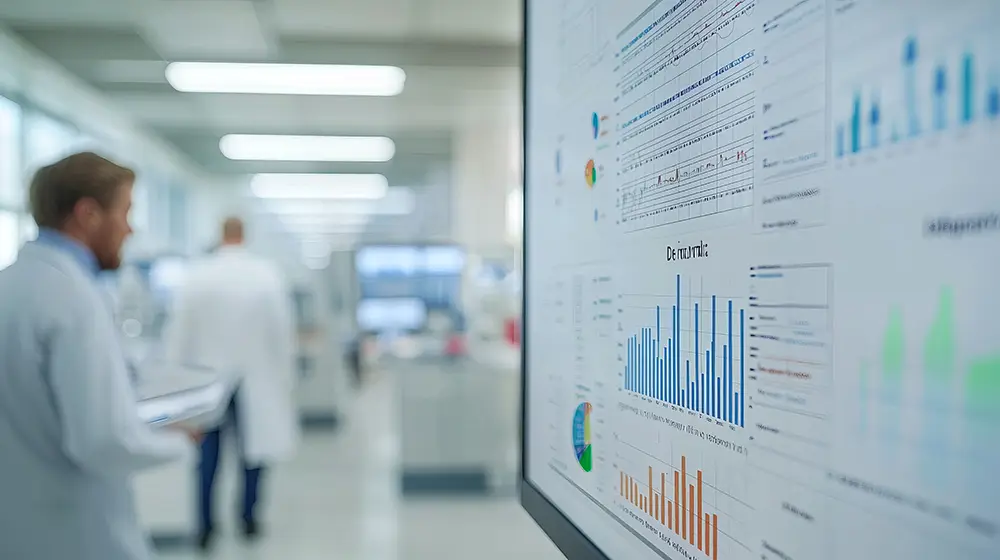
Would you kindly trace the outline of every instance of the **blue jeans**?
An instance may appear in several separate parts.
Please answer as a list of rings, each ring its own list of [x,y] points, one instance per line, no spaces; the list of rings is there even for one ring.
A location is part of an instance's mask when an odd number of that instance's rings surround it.
[[[202,533],[210,532],[214,528],[213,515],[213,496],[216,474],[218,470],[222,433],[231,431],[235,433],[244,475],[242,518],[245,522],[255,521],[255,509],[258,499],[258,490],[263,468],[259,467],[250,468],[242,452],[242,436],[238,419],[237,398],[235,393],[229,404],[224,422],[215,430],[206,433],[202,441],[199,468],[199,527]]]

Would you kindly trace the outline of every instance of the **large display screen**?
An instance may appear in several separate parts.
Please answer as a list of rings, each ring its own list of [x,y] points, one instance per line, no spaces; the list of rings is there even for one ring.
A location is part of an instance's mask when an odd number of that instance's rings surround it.
[[[373,245],[359,248],[355,259],[360,298],[378,300],[401,298],[420,299],[429,310],[440,310],[453,309],[459,304],[462,274],[465,268],[466,254],[461,247],[449,245]]]
[[[529,0],[526,9],[526,481],[608,557],[616,559],[780,560],[1000,559],[1000,184],[990,162],[1000,154],[1000,1],[982,0]]]

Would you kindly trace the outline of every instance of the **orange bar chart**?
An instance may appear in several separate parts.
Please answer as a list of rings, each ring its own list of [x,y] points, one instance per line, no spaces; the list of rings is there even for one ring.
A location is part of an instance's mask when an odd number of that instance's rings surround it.
[[[620,472],[620,494],[624,499],[685,541],[694,546],[712,560],[718,560],[718,515],[703,511],[703,473],[700,469],[690,474],[693,480],[689,482],[686,456],[681,456],[681,470],[673,469],[673,499],[668,499],[666,484],[668,477],[664,472],[659,472],[659,489],[654,486],[655,474],[652,466],[648,467],[646,475],[641,478],[642,484],[623,471]]]

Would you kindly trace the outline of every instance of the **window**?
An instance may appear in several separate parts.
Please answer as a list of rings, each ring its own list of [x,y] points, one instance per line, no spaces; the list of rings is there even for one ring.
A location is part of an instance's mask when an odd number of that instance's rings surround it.
[[[6,211],[0,211],[0,269],[4,269],[15,261],[19,247],[19,222],[17,213]]]
[[[39,167],[52,163],[72,153],[78,138],[76,131],[69,126],[39,113],[27,113],[25,120],[26,150],[27,173],[31,174]]]
[[[0,205],[16,206],[20,207],[24,202],[24,189],[21,174],[21,161],[20,138],[21,115],[20,106],[0,96]]]

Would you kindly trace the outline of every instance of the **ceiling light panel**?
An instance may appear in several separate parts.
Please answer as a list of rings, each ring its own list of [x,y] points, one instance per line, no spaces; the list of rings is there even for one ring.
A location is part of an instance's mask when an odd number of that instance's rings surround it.
[[[366,230],[366,224],[306,223],[304,224],[285,224],[285,228],[289,233],[306,236],[319,236],[339,234],[343,234],[360,233]]]
[[[300,135],[258,135],[230,134],[220,140],[220,151],[230,160],[329,162],[388,162],[395,156],[395,144],[391,139],[384,137],[298,136]]]
[[[299,226],[327,226],[350,225],[365,225],[370,221],[368,216],[362,215],[342,215],[320,216],[281,216],[281,222],[290,227]]]
[[[172,87],[181,92],[251,94],[349,96],[393,96],[401,94],[405,85],[406,74],[401,68],[388,66],[369,66],[290,64],[202,62],[173,62],[166,69],[166,78]]]
[[[251,190],[257,197],[267,199],[302,199],[325,200],[349,199],[360,200],[378,200],[384,197],[388,190],[388,182],[382,174],[288,174],[276,173],[274,174],[257,174],[251,180]]]
[[[320,233],[300,234],[299,237],[303,245],[312,244],[324,244],[332,249],[347,246],[351,243],[356,240],[359,232],[349,232],[345,233],[336,233],[326,234]]]
[[[313,201],[291,200],[266,200],[264,207],[267,211],[280,215],[299,216],[358,215],[379,216],[400,216],[412,214],[416,207],[416,197],[411,189],[404,187],[391,187],[383,198],[379,200],[331,200]]]

